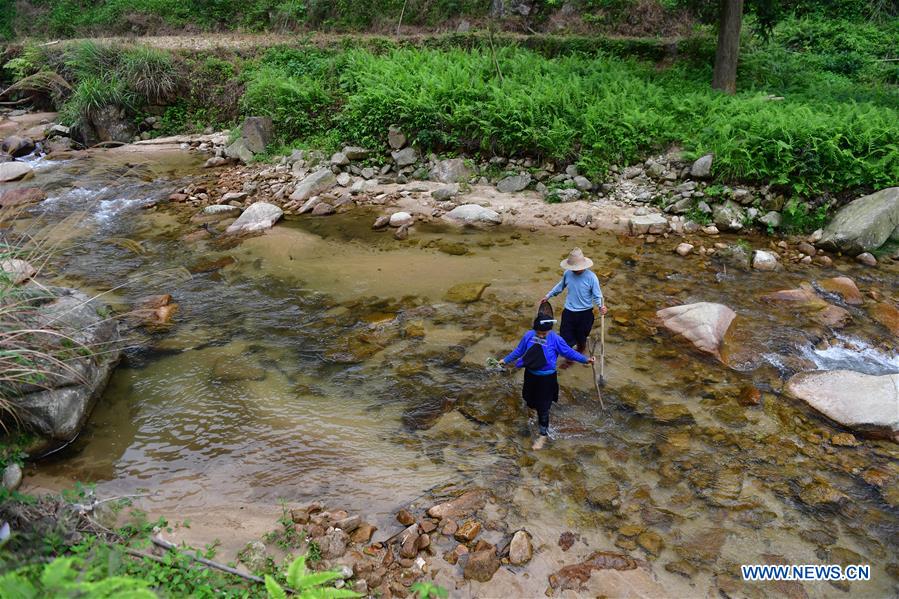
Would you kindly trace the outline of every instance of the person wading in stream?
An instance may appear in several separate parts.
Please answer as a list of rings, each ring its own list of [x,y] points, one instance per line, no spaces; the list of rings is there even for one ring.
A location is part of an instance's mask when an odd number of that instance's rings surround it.
[[[548,436],[549,414],[552,403],[558,401],[559,389],[556,368],[556,363],[559,355],[571,360],[587,364],[595,362],[595,357],[588,357],[572,349],[559,335],[552,331],[553,320],[544,318],[538,315],[533,324],[533,329],[525,333],[517,347],[502,360],[505,365],[525,368],[522,396],[528,407],[537,411],[539,430],[539,435],[531,447],[535,450],[543,449]]]
[[[541,304],[558,295],[567,288],[567,295],[561,318],[560,332],[561,336],[569,346],[573,347],[580,353],[585,353],[587,341],[593,327],[595,315],[594,305],[603,316],[607,311],[598,278],[589,268],[593,265],[593,261],[586,257],[580,248],[573,248],[569,256],[559,264],[564,272],[561,280],[540,300]],[[560,366],[564,369],[571,365],[570,361]]]

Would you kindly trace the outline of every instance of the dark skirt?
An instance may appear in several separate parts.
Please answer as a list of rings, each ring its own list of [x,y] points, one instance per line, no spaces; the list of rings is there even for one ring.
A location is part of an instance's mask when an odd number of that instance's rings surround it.
[[[553,373],[548,375],[536,375],[525,369],[522,397],[529,408],[537,410],[539,412],[548,412],[552,403],[558,401],[559,389],[557,373]]]
[[[570,347],[574,348],[579,345],[584,345],[591,332],[594,322],[594,314],[592,309],[580,311],[572,311],[564,308],[561,319],[560,335]]]

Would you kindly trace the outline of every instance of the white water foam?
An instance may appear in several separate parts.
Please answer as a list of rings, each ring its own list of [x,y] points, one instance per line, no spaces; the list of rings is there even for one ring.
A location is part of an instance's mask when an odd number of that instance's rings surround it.
[[[827,348],[819,349],[809,346],[802,349],[803,356],[813,362],[820,370],[847,369],[874,375],[899,373],[899,353],[886,353],[857,338],[837,334],[833,344]]]

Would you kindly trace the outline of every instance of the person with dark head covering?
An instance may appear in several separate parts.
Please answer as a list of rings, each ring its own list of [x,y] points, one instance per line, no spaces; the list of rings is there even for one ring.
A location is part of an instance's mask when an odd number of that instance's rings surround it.
[[[595,358],[586,356],[572,349],[564,339],[552,330],[555,320],[539,315],[534,321],[532,330],[525,333],[517,347],[501,361],[506,365],[525,369],[522,397],[529,408],[537,411],[539,430],[539,435],[531,447],[535,450],[543,449],[548,436],[549,414],[552,403],[558,401],[559,390],[556,367],[557,360],[560,355],[570,360],[586,364],[594,363]]]

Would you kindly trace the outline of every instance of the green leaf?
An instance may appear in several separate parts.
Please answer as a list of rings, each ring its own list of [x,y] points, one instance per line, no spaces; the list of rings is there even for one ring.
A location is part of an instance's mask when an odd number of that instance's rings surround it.
[[[332,571],[327,571],[325,572],[311,573],[304,576],[295,582],[293,586],[294,590],[302,590],[321,585],[336,579],[341,578],[341,573]]]
[[[300,582],[307,573],[307,570],[305,564],[306,559],[305,556],[299,556],[292,562],[288,568],[286,577],[288,584],[291,588],[298,589],[300,588]]]
[[[269,599],[287,599],[287,594],[270,575],[265,575],[265,586]]]

